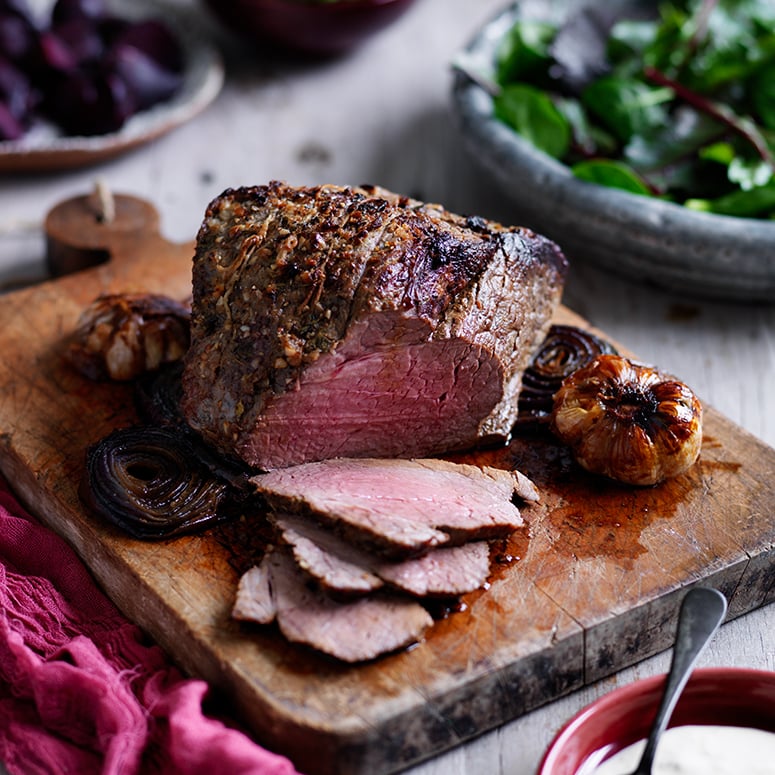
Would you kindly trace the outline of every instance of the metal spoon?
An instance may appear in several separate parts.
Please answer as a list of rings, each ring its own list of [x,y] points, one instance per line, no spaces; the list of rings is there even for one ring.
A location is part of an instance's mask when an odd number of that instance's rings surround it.
[[[658,741],[666,727],[681,693],[698,658],[724,619],[727,608],[727,602],[723,594],[712,588],[694,587],[686,594],[680,608],[676,637],[672,659],[661,702],[647,742],[638,766],[632,775],[651,775],[653,761]]]

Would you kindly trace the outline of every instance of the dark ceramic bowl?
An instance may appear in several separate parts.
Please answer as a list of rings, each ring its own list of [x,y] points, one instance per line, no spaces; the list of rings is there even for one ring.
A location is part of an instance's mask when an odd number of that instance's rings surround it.
[[[300,0],[206,0],[213,14],[234,32],[259,42],[276,44],[282,47],[310,54],[327,56],[341,54],[355,47],[379,31],[391,24],[411,6],[414,0],[340,0],[322,3]]]
[[[577,775],[580,770],[589,771],[592,761],[599,763],[626,747],[647,737],[661,697],[665,676],[659,675],[626,685],[603,696],[582,710],[561,729],[546,752],[537,775]],[[706,668],[695,670],[678,702],[669,726],[694,725],[711,725],[748,727],[775,732],[775,672],[733,668]]]
[[[737,300],[775,302],[775,222],[695,212],[677,204],[588,183],[576,178],[567,166],[545,154],[493,116],[492,97],[472,79],[458,72],[453,83],[452,100],[466,147],[485,174],[505,195],[514,209],[514,221],[533,228],[558,242],[572,261],[578,258],[638,281],[647,281],[685,295]],[[476,33],[470,45],[457,56],[467,71],[489,76],[493,73],[497,49],[504,36],[529,5],[535,15],[546,13],[553,19],[585,0],[526,0],[505,10]],[[629,0],[608,0],[611,5]]]

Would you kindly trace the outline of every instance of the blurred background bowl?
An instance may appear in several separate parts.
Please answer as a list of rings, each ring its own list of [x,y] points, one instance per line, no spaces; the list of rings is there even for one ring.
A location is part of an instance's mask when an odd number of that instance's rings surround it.
[[[514,222],[530,227],[557,241],[573,263],[574,259],[587,260],[624,276],[674,290],[681,294],[732,300],[775,302],[775,222],[695,212],[676,204],[580,181],[565,165],[541,151],[493,116],[493,100],[484,88],[458,69],[452,86],[452,102],[466,148],[482,170],[505,195],[514,207]],[[526,7],[539,16],[543,6],[552,15],[582,3],[531,1],[507,8],[481,29],[456,59],[466,71],[492,78],[498,45]]]
[[[182,85],[173,96],[149,108],[137,112],[118,130],[102,134],[86,136],[68,135],[49,121],[37,122],[31,131],[17,140],[0,141],[0,174],[37,173],[72,169],[92,165],[120,155],[162,136],[193,119],[210,106],[221,91],[225,75],[221,53],[213,42],[208,27],[192,17],[190,11],[182,6],[150,0],[134,0],[130,4],[120,0],[107,0],[106,5],[109,12],[123,18],[135,21],[150,18],[160,19],[170,30],[182,48],[184,64]],[[30,0],[28,4],[35,18],[44,18],[53,3],[46,0]]]
[[[261,43],[268,43],[308,54],[328,56],[343,54],[394,22],[413,4],[414,0],[336,0],[332,2],[312,2],[304,0],[206,0],[212,14],[234,32]]]
[[[663,691],[665,675],[658,675],[626,685],[604,695],[574,716],[559,732],[548,749],[539,768],[538,775],[576,775],[586,763],[583,773],[594,772],[594,766],[624,748],[647,737]],[[741,668],[700,668],[693,672],[677,704],[670,723],[670,727],[693,724],[749,727],[775,733],[775,673]]]

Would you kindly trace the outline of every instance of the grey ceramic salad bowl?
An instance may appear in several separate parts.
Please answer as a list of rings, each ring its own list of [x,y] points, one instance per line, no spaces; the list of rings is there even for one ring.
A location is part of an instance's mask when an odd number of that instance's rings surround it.
[[[557,241],[571,260],[587,260],[637,281],[652,283],[686,295],[730,300],[775,302],[775,222],[695,212],[680,205],[581,181],[563,164],[539,150],[493,116],[493,98],[474,79],[459,70],[455,72],[452,94],[453,107],[468,151],[514,206],[514,220]],[[466,72],[492,75],[498,44],[521,13],[565,12],[581,3],[545,2],[525,2],[509,7],[480,29],[458,59]]]

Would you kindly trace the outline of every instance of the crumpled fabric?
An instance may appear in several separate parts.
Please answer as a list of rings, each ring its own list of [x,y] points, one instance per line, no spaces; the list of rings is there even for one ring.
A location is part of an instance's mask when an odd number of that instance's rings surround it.
[[[265,750],[227,720],[205,713],[208,686],[204,681],[185,678],[157,645],[153,644],[140,628],[128,621],[96,585],[87,569],[66,542],[25,513],[0,477],[0,760],[11,775],[91,775],[173,774],[206,775],[222,771],[231,775],[294,775],[296,771],[288,759]]]

